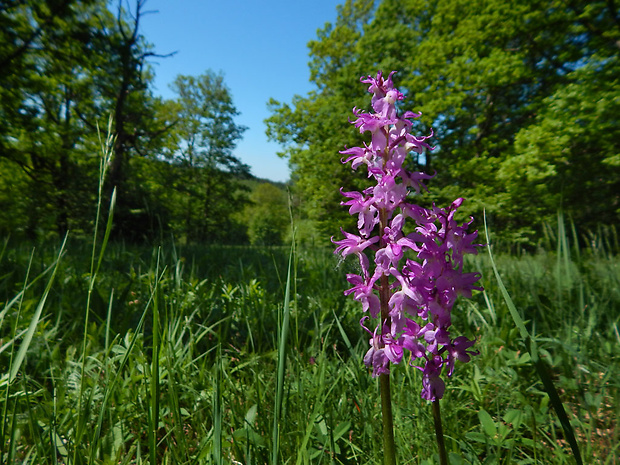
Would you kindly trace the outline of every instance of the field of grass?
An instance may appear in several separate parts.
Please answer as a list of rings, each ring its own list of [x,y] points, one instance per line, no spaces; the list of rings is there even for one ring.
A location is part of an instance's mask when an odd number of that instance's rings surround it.
[[[296,250],[288,274],[289,248],[179,247],[168,245],[153,249],[109,243],[96,274],[91,262],[92,245],[70,237],[58,262],[59,242],[35,248],[7,240],[0,254],[0,463],[63,464],[230,464],[269,464],[377,464],[381,463],[381,410],[377,384],[361,361],[369,343],[358,322],[362,315],[359,304],[343,296],[349,262],[342,263],[327,249]],[[496,250],[496,262],[506,286],[550,370],[577,437],[585,464],[620,464],[620,262],[612,234],[592,235],[586,248],[569,247],[563,233],[559,242],[552,231],[538,253],[512,255]],[[453,315],[455,330],[476,339],[480,355],[467,365],[458,364],[442,401],[443,423],[451,464],[575,464],[560,425],[499,290],[486,252],[468,260],[467,268],[481,272],[485,291],[459,303]],[[421,373],[403,364],[393,370],[392,383],[398,463],[428,465],[438,463],[430,404],[420,398]]]

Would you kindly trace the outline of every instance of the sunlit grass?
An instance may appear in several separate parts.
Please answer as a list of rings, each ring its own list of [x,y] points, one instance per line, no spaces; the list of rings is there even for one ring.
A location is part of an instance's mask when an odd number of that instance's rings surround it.
[[[6,463],[227,463],[268,463],[272,462],[276,395],[280,395],[278,460],[282,463],[380,463],[380,413],[376,384],[359,361],[367,348],[367,336],[358,328],[359,308],[343,298],[344,274],[329,250],[296,251],[297,273],[289,304],[290,326],[282,383],[278,390],[278,334],[284,307],[289,249],[241,248],[182,249],[165,246],[159,251],[110,243],[92,296],[92,315],[85,329],[83,307],[89,288],[88,263],[81,244],[69,241],[41,315],[15,379],[2,378],[2,460]],[[616,257],[585,250],[562,271],[555,251],[519,257],[497,255],[498,268],[530,332],[534,335],[566,407],[586,463],[616,463],[620,438],[618,426],[620,375],[618,321],[620,270]],[[483,272],[485,291],[455,311],[455,317],[479,339],[480,356],[457,371],[448,384],[443,413],[451,463],[573,463],[569,447],[492,276],[488,257],[480,254],[467,265]],[[2,301],[1,366],[10,367],[43,298],[50,274],[24,286],[27,270],[35,278],[54,262],[54,246],[37,249],[29,266],[29,246],[8,244],[0,266]],[[396,438],[403,463],[435,463],[431,411],[419,395],[420,376],[415,368],[403,366],[393,371]]]

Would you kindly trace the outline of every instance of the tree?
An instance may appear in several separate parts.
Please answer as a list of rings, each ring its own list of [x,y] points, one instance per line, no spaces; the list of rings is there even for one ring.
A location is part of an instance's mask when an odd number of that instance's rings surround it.
[[[3,11],[2,20],[9,28],[4,31],[0,48],[3,52],[0,61],[8,64],[0,74],[2,99],[0,105],[0,156],[21,169],[21,173],[9,172],[21,177],[27,192],[26,231],[32,238],[40,228],[48,229],[54,225],[57,232],[62,235],[69,228],[69,217],[82,214],[89,169],[84,169],[88,164],[89,138],[84,136],[85,124],[82,118],[94,118],[97,105],[93,99],[88,74],[93,65],[89,48],[91,42],[89,32],[95,25],[93,13],[98,10],[94,2],[35,2],[25,1]]]
[[[0,5],[0,74],[3,79],[16,75],[15,70],[24,65],[24,59],[33,49],[37,48],[40,42],[40,37],[48,33],[56,27],[57,21],[69,20],[74,14],[72,6],[78,2],[74,0],[44,0],[36,2],[25,0],[8,2]],[[82,4],[93,3],[88,0]]]
[[[39,232],[55,228],[61,236],[70,228],[74,230],[89,227],[94,209],[91,200],[96,193],[98,159],[97,122],[105,122],[111,113],[115,119],[116,146],[109,177],[108,196],[114,186],[118,186],[117,231],[126,234],[137,230],[134,212],[142,205],[144,194],[137,183],[129,181],[128,162],[132,155],[145,155],[145,148],[165,129],[154,119],[153,100],[148,89],[150,75],[146,59],[154,55],[138,31],[144,0],[137,0],[133,13],[123,9],[120,1],[115,16],[108,8],[108,2],[103,0],[79,2],[64,0],[40,2],[25,0],[0,10],[0,22],[8,27],[0,33],[0,62],[9,64],[0,70],[0,156],[21,169],[22,184],[27,186],[26,231],[32,238]]]
[[[253,190],[250,197],[251,203],[246,206],[244,213],[248,223],[248,234],[251,245],[281,245],[285,237],[290,221],[288,206],[287,192],[271,183],[265,182],[257,185]]]
[[[157,118],[156,108],[158,104],[149,87],[153,77],[147,60],[155,57],[164,58],[171,55],[157,55],[140,32],[141,20],[146,13],[144,9],[147,0],[135,0],[133,10],[129,3],[118,0],[115,15],[108,18],[97,33],[97,50],[101,50],[101,60],[94,76],[107,114],[113,115],[115,142],[107,183],[107,193],[109,197],[113,189],[117,189],[117,200],[115,216],[115,231],[117,236],[136,238],[152,235],[156,231],[146,231],[141,227],[146,223],[154,223],[149,205],[157,202],[138,180],[140,175],[132,169],[132,158],[149,156],[158,150],[163,136],[170,127]],[[124,8],[125,3],[129,9]]]
[[[236,180],[249,176],[249,168],[231,153],[246,128],[235,123],[234,118],[239,114],[233,104],[230,92],[226,86],[222,75],[208,71],[200,76],[178,76],[172,86],[178,97],[174,100],[165,102],[162,109],[166,120],[173,126],[166,138],[163,156],[176,168],[168,173],[173,177],[167,181],[178,193],[180,205],[175,220],[182,233],[188,240],[213,241],[235,241],[230,232],[234,227],[231,213],[243,207],[243,192]]]
[[[423,115],[414,131],[427,135],[431,126],[437,135],[437,149],[411,161],[418,168],[439,173],[429,184],[435,201],[442,204],[462,195],[468,199],[463,211],[481,218],[483,208],[492,216],[494,230],[501,230],[505,237],[526,242],[534,240],[537,225],[555,215],[559,198],[570,199],[572,211],[588,211],[588,202],[599,202],[595,196],[579,196],[579,169],[562,170],[561,180],[538,191],[513,168],[526,139],[525,130],[553,120],[573,124],[575,119],[558,118],[552,102],[566,101],[567,90],[583,99],[604,97],[606,102],[617,101],[618,51],[620,44],[620,21],[614,2],[536,1],[531,0],[474,2],[463,0],[448,0],[440,2],[384,0],[380,2],[349,0],[340,9],[335,25],[327,24],[311,44],[311,77],[317,88],[305,97],[295,96],[291,105],[272,102],[273,115],[268,121],[268,135],[286,145],[283,155],[289,157],[298,189],[305,197],[307,214],[333,232],[337,231],[340,206],[333,196],[337,187],[354,188],[361,174],[343,171],[337,153],[355,137],[350,127],[344,128],[349,107],[359,105],[364,86],[354,84],[357,76],[396,70],[396,85],[407,93]],[[604,128],[611,131],[608,139],[571,140],[571,153],[589,154],[596,150],[600,155],[587,157],[593,185],[609,167],[609,157],[618,152],[610,140],[619,140],[618,127],[610,111],[599,111],[600,118],[586,118],[588,135]],[[596,211],[606,210],[606,218],[617,218],[617,207],[598,204]],[[597,85],[591,86],[585,69],[606,69],[597,75]],[[539,163],[530,156],[516,164],[527,170],[523,163]],[[544,196],[523,197],[528,187]],[[604,182],[606,193],[617,186],[608,179]],[[530,205],[537,199],[536,209],[523,207]]]
[[[570,74],[571,82],[545,99],[545,107],[536,117],[534,123],[518,131],[515,140],[515,155],[502,163],[498,172],[498,178],[504,181],[507,193],[514,202],[518,202],[522,211],[534,218],[547,215],[560,207],[574,223],[594,231],[599,224],[615,225],[620,215],[620,138],[618,132],[618,116],[620,112],[620,96],[618,90],[618,58],[611,58],[599,63],[592,62]]]

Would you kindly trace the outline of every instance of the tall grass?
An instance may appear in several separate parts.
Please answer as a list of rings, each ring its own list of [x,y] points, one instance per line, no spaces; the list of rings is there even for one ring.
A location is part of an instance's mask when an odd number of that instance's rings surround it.
[[[273,248],[235,247],[179,247],[171,243],[150,248],[69,238],[64,245],[48,243],[36,248],[5,240],[0,259],[0,362],[3,372],[0,382],[0,462],[4,464],[102,464],[207,463],[372,464],[382,462],[378,386],[360,362],[369,344],[359,326],[360,308],[342,295],[349,262],[338,263],[330,250]],[[550,229],[538,253],[514,255],[496,253],[495,264],[563,402],[586,463],[618,464],[620,432],[617,421],[620,410],[620,267],[614,230],[600,230],[579,247],[577,232],[562,230],[563,224]],[[460,367],[448,384],[442,410],[447,449],[452,464],[574,464],[567,440],[507,307],[488,255],[469,258],[467,267],[482,272],[485,290],[454,310],[455,323],[477,338],[481,354],[471,363]],[[394,368],[392,378],[396,443],[402,463],[436,464],[432,411],[419,396],[421,373],[407,365]]]
[[[39,307],[51,274],[23,286],[27,272],[36,277],[54,263],[53,247],[37,249],[30,265],[30,249],[21,244],[9,245],[0,264],[2,299],[2,367],[12,367],[10,346],[25,353],[20,369],[7,370],[2,383],[2,461],[9,463],[267,463],[273,459],[273,427],[280,393],[278,458],[282,463],[381,463],[377,385],[359,362],[368,344],[358,325],[359,309],[342,297],[344,271],[326,250],[297,250],[296,291],[289,304],[291,326],[282,377],[278,377],[278,330],[284,305],[288,249],[222,248],[185,249],[163,246],[160,252],[111,243],[102,259],[98,281],[92,289],[92,319],[85,328],[82,309],[90,286],[83,244],[69,239],[63,259],[55,265],[57,281],[48,289],[45,307]],[[618,332],[620,272],[617,258],[599,250],[580,250],[580,257],[558,262],[555,249],[517,258],[498,254],[496,264],[543,358],[566,406],[586,463],[617,464],[620,435],[617,420],[620,409]],[[446,440],[452,463],[573,463],[569,447],[493,278],[489,259],[481,254],[467,265],[483,272],[486,290],[454,313],[479,341],[482,354],[456,372],[449,384],[443,410]],[[420,375],[411,366],[394,370],[393,386],[398,453],[405,463],[435,464],[431,411],[419,397]],[[44,308],[28,345],[25,336],[40,308]]]

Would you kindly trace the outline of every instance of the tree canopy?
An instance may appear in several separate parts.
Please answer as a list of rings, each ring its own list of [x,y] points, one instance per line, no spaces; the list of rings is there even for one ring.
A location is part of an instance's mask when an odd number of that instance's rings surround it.
[[[145,14],[145,0],[109,2],[105,0],[21,0],[0,5],[0,193],[0,233],[23,234],[33,239],[56,233],[90,231],[93,226],[100,154],[97,126],[105,128],[110,115],[115,141],[106,179],[105,195],[108,200],[114,188],[117,192],[114,220],[114,235],[121,239],[142,240],[170,234],[180,240],[218,242],[247,242],[247,224],[241,225],[235,213],[243,210],[249,196],[241,181],[249,176],[249,168],[231,153],[246,128],[234,122],[238,114],[222,75],[206,70],[201,76],[178,76],[172,87],[177,96],[169,101],[153,96],[151,58],[166,58],[156,53],[141,32],[141,22]]]
[[[464,210],[481,218],[485,209],[494,229],[511,239],[531,244],[542,223],[551,220],[561,208],[581,228],[593,228],[600,222],[617,222],[620,214],[620,131],[618,123],[619,85],[620,13],[613,1],[526,0],[473,2],[468,0],[447,0],[440,2],[417,0],[348,0],[338,10],[338,20],[319,31],[317,40],[310,42],[310,74],[316,89],[305,96],[297,96],[289,103],[271,101],[272,116],[267,120],[268,135],[284,145],[282,155],[289,158],[298,194],[305,200],[307,216],[335,235],[344,217],[337,190],[363,187],[365,174],[353,172],[340,164],[339,149],[359,144],[359,136],[348,123],[351,107],[368,108],[365,85],[357,83],[359,76],[396,70],[395,82],[415,106],[423,114],[415,130],[426,136],[433,127],[435,150],[411,160],[418,168],[437,175],[429,184],[433,200],[442,204],[465,196]]]
[[[424,198],[445,206],[459,196],[468,199],[461,210],[480,219],[485,210],[495,233],[524,244],[534,244],[543,224],[563,210],[582,231],[617,222],[620,218],[620,12],[614,0],[484,0],[346,0],[339,8],[336,22],[326,24],[309,44],[311,78],[314,90],[289,102],[269,101],[272,115],[267,121],[267,135],[281,144],[292,168],[292,196],[245,182],[250,170],[232,153],[245,128],[236,123],[238,114],[222,75],[207,70],[199,76],[179,76],[173,85],[176,97],[166,101],[153,95],[150,59],[160,57],[140,31],[146,0],[109,2],[105,0],[20,0],[0,4],[0,232],[36,237],[92,229],[99,159],[97,125],[105,126],[111,114],[116,137],[105,190],[107,198],[116,187],[115,236],[135,240],[169,234],[191,241],[251,241],[257,244],[279,243],[286,234],[288,218],[284,205],[290,201],[307,240],[330,237],[352,220],[340,204],[340,190],[364,189],[367,175],[340,164],[340,150],[362,144],[362,137],[349,123],[352,107],[369,108],[369,98],[360,76],[396,70],[395,82],[422,115],[413,127],[420,136],[434,132],[434,150],[410,155],[410,168],[438,174],[428,183],[432,194]]]
[[[246,128],[235,123],[233,118],[239,114],[233,104],[230,92],[224,83],[223,76],[210,71],[198,77],[179,75],[171,86],[178,98],[163,103],[161,110],[163,118],[170,123],[170,129],[165,136],[161,153],[166,160],[175,166],[174,170],[168,170],[166,186],[171,186],[177,193],[170,208],[178,230],[185,236],[193,240],[225,242],[234,227],[233,218],[234,208],[242,208],[244,201],[242,197],[243,190],[234,183],[250,176],[250,169],[231,153]]]
[[[23,222],[25,215],[27,235],[33,236],[54,224],[57,232],[62,235],[68,230],[88,226],[92,203],[84,202],[96,193],[97,166],[97,123],[106,121],[109,114],[113,116],[116,143],[110,169],[110,184],[123,192],[119,197],[118,212],[119,228],[123,227],[132,201],[130,191],[126,185],[128,159],[152,138],[153,116],[151,103],[153,98],[148,89],[150,77],[146,60],[151,54],[150,48],[138,31],[144,1],[136,1],[134,11],[127,11],[119,4],[115,15],[102,0],[38,2],[29,0],[11,3],[0,11],[0,22],[7,26],[0,38],[0,61],[6,65],[0,73],[2,98],[0,102],[0,155],[7,170],[21,169],[20,187],[26,194],[17,223]],[[3,178],[10,190],[16,178]],[[11,214],[15,216],[21,210],[13,207]]]

